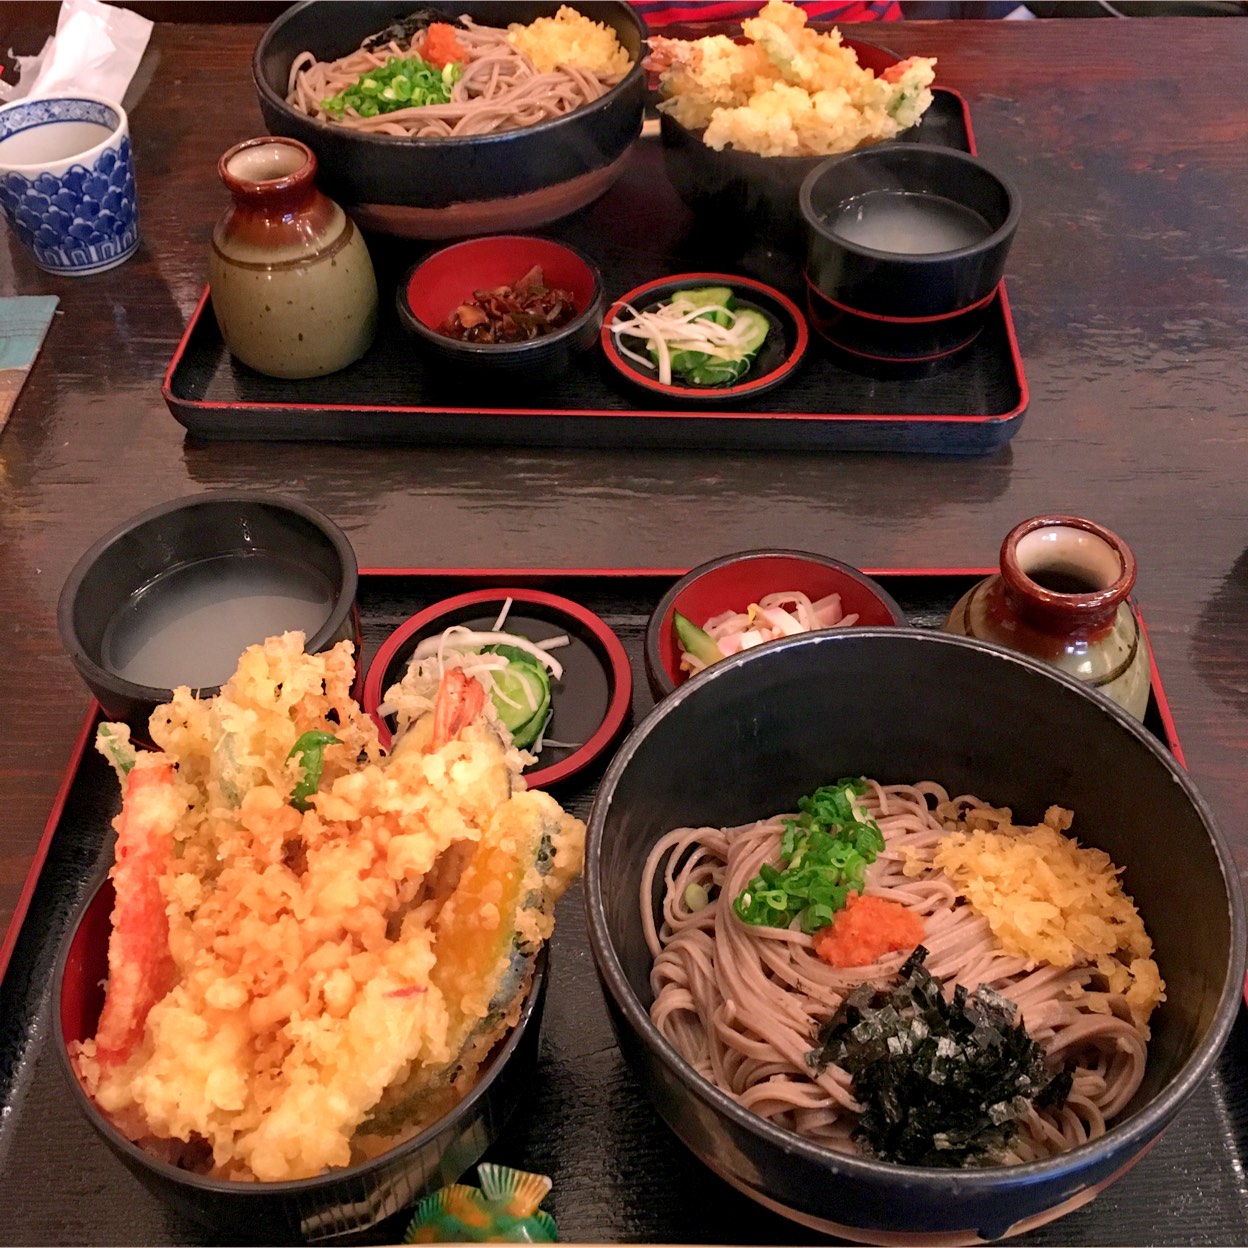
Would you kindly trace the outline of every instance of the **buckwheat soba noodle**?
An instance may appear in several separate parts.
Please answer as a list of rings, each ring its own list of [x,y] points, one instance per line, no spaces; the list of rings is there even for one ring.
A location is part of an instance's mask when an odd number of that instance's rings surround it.
[[[325,101],[341,95],[364,75],[383,68],[394,58],[410,57],[412,51],[401,42],[367,40],[359,49],[335,61],[323,62],[307,51],[294,58],[289,73],[287,103],[309,116],[372,134],[414,138],[459,137],[516,129],[559,117],[600,98],[625,76],[628,58],[611,31],[567,9],[558,18],[563,28],[575,23],[594,45],[593,66],[558,62],[543,70],[508,37],[513,29],[532,30],[540,24],[504,29],[482,26],[466,16],[458,18],[454,36],[465,55],[447,103],[431,103],[365,116],[349,107],[339,111],[325,108]],[[552,24],[540,29],[536,39],[539,48],[548,33],[561,31],[554,19],[538,19]]]
[[[653,1023],[697,1072],[755,1113],[824,1146],[919,1164],[977,1165],[1019,1163],[1049,1157],[1101,1135],[1138,1089],[1146,1066],[1149,1012],[1165,996],[1147,933],[1108,856],[1064,836],[1072,815],[1054,806],[1034,829],[1015,827],[1010,814],[972,797],[951,798],[938,784],[886,785],[865,781],[852,786],[851,807],[868,846],[858,879],[830,927],[804,914],[775,927],[757,921],[759,905],[799,905],[784,890],[818,896],[813,859],[852,860],[851,850],[800,839],[812,820],[779,816],[736,828],[681,828],[666,834],[652,849],[641,882],[641,915],[652,954]],[[941,1120],[958,1098],[948,1072],[964,1060],[956,1045],[977,1045],[986,1035],[988,1044],[1031,1048],[1031,1073],[1002,1092],[980,1090],[987,1143],[967,1142],[978,1128]],[[881,1086],[896,1090],[898,1073],[886,1064],[909,1061],[924,1045],[930,1062],[919,1108],[903,1106],[891,1129],[881,1125],[890,1103],[871,1100]],[[855,915],[873,908],[910,934],[872,955],[878,931],[846,935]],[[920,1008],[921,989],[895,994],[930,971],[929,989],[953,1018],[953,1040],[927,1035],[940,1010]],[[931,1118],[922,1145],[898,1142],[925,1114]],[[1004,1042],[977,1028],[992,1020]],[[662,915],[653,910],[657,877]]]

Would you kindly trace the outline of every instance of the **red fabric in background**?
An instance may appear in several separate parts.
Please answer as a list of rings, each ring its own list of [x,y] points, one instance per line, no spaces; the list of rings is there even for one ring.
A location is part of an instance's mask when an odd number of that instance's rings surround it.
[[[653,29],[671,23],[738,20],[756,15],[762,5],[761,0],[685,0],[684,4],[676,0],[629,0],[633,7]],[[819,21],[854,22],[885,20],[900,20],[903,16],[899,0],[799,0],[800,5],[807,13],[810,19]]]

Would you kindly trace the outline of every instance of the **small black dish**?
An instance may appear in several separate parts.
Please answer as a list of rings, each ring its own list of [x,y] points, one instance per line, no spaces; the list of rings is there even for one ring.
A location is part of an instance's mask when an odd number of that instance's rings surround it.
[[[96,541],[71,570],[60,595],[57,616],[62,643],[79,673],[109,718],[125,722],[145,740],[152,711],[170,700],[174,686],[189,685],[202,697],[214,696],[230,675],[242,650],[279,632],[303,630],[309,654],[327,650],[340,640],[353,640],[359,653],[359,621],[355,606],[358,572],[355,554],[344,532],[322,513],[297,501],[252,493],[220,491],[165,502],[128,520]]]
[[[870,368],[921,367],[948,359],[973,343],[986,324],[999,288],[977,304],[957,312],[931,317],[891,317],[862,313],[831,300],[807,280],[807,307],[810,325],[830,344],[848,355],[853,364]]]
[[[632,384],[676,402],[702,406],[717,406],[755,397],[777,388],[790,378],[801,364],[809,346],[809,333],[805,318],[796,305],[781,292],[755,279],[719,273],[688,273],[653,281],[634,288],[612,304],[603,320],[601,330],[602,347],[607,360],[617,374]],[[730,386],[693,387],[676,383],[666,384],[620,352],[613,326],[621,323],[620,312],[626,305],[640,312],[652,310],[667,301],[677,290],[711,286],[731,286],[738,309],[754,309],[767,318],[772,329],[744,377]],[[623,334],[631,349],[644,353],[644,338]]]
[[[551,718],[545,734],[553,740],[542,749],[539,761],[524,776],[528,788],[547,788],[582,772],[596,762],[619,736],[626,723],[631,705],[632,671],[621,642],[600,617],[568,599],[539,590],[506,587],[468,592],[436,603],[407,619],[384,642],[368,670],[362,701],[363,710],[373,715],[384,744],[388,746],[395,719],[379,714],[387,690],[400,681],[419,642],[456,624],[476,630],[491,630],[507,598],[513,602],[502,628],[536,643],[565,634],[571,643],[551,652],[563,667],[563,678],[551,682]]]
[[[523,235],[499,235],[467,240],[438,250],[421,259],[404,275],[395,296],[401,326],[413,337],[432,366],[442,371],[444,383],[460,388],[505,390],[546,382],[566,371],[580,354],[591,347],[599,331],[605,306],[604,288],[599,270],[585,256],[566,244],[542,237]],[[543,336],[516,343],[471,343],[443,334],[440,328],[458,306],[470,298],[474,292],[517,283],[533,266],[541,266],[547,286],[570,290],[578,313],[570,322]]]
[[[411,138],[370,134],[314,119],[286,103],[289,68],[304,50],[325,61],[352,54],[364,40],[416,7],[408,0],[305,0],[282,13],[265,31],[253,54],[252,73],[261,111],[269,133],[300,139],[318,155],[321,188],[340,203],[362,228],[409,238],[440,239],[535,228],[577,211],[603,194],[623,172],[630,150],[640,135],[645,101],[645,74],[641,64],[646,28],[628,4],[606,0],[573,0],[572,8],[613,29],[634,64],[624,79],[595,101],[557,118],[512,130],[454,138]],[[452,10],[487,26],[503,27],[555,15],[563,0],[460,0]]]
[[[52,1048],[73,1100],[108,1148],[153,1195],[229,1242],[301,1243],[331,1240],[368,1229],[456,1178],[473,1165],[503,1130],[514,1111],[530,1093],[536,1072],[550,956],[545,945],[537,955],[529,994],[516,1023],[482,1065],[476,1084],[453,1108],[414,1137],[373,1158],[305,1179],[265,1182],[218,1179],[183,1170],[151,1154],[122,1134],[86,1094],[71,1064],[68,1045],[95,1035],[104,995],[114,894],[112,879],[105,879],[82,907],[59,951],[52,981]]]

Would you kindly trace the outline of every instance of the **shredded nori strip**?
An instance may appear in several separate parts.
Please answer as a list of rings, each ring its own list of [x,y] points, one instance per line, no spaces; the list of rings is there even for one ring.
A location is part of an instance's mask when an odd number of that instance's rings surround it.
[[[409,50],[413,37],[433,24],[441,23],[462,29],[466,27],[460,17],[445,13],[436,8],[425,6],[413,11],[405,17],[397,19],[380,31],[364,40],[362,47],[370,52],[394,42],[404,50]]]
[[[1073,1084],[1070,1068],[1050,1072],[1042,1049],[1016,1021],[1017,1006],[984,984],[969,995],[964,985],[956,985],[951,1001],[946,1001],[940,984],[923,965],[929,951],[920,945],[900,970],[901,982],[889,991],[865,984],[852,991],[818,1037],[819,1047],[806,1057],[816,1071],[834,1063],[852,1074],[854,1095],[866,1107],[852,1136],[864,1152],[881,1160],[933,1167],[963,1167],[1002,1160],[1028,1107],[1061,1107]]]

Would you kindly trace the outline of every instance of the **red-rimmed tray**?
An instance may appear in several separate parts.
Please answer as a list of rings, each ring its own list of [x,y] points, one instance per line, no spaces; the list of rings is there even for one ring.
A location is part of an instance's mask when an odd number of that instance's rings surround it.
[[[5,1211],[0,1243],[210,1243],[212,1234],[165,1208],[130,1177],[78,1113],[53,1062],[41,1059],[50,1027],[49,969],[75,907],[107,869],[118,787],[109,766],[89,748],[97,713],[91,706],[2,954],[12,962],[0,985],[0,1205]],[[489,1159],[550,1174],[556,1183],[549,1204],[565,1241],[606,1242],[789,1244],[809,1242],[810,1233],[753,1204],[707,1171],[674,1139],[637,1088],[616,1048],[587,945],[578,887],[560,904],[536,1093],[489,1152]],[[1240,1178],[1248,1161],[1248,1027],[1242,1017],[1216,1070],[1148,1156],[1087,1208],[1014,1242],[1022,1244],[1248,1243],[1248,1211]],[[364,663],[369,663],[393,630],[414,612],[454,595],[505,584],[541,589],[569,598],[601,617],[620,638],[634,670],[632,716],[639,719],[652,704],[641,659],[645,627],[651,608],[685,569],[416,569],[363,569],[359,586]],[[914,626],[934,628],[985,569],[868,569],[897,600]],[[1150,646],[1152,693],[1145,723],[1181,759],[1179,742]],[[586,816],[598,776],[580,775],[555,791],[565,807]],[[356,1239],[372,1243],[399,1243],[404,1227],[401,1216]]]
[[[613,373],[597,349],[586,353],[567,375],[538,390],[477,400],[451,390],[421,361],[393,311],[395,286],[422,250],[419,244],[375,237],[369,240],[379,280],[383,313],[376,343],[360,361],[336,374],[304,381],[273,380],[236,363],[226,351],[205,289],[167,370],[161,392],[175,418],[194,436],[207,439],[492,444],[874,450],[976,455],[1001,447],[1016,432],[1028,402],[1028,389],[1004,283],[975,342],[948,360],[877,371],[849,361],[817,337],[802,368],[784,385],[759,397],[717,408],[660,406]],[[658,140],[644,140],[634,149],[623,177],[602,199],[550,230],[596,260],[611,300],[649,279],[696,270],[728,271],[764,281],[805,306],[799,258],[774,251],[761,239],[731,260],[684,206],[666,177]],[[938,89],[914,139],[976,152],[966,100],[954,90]]]

